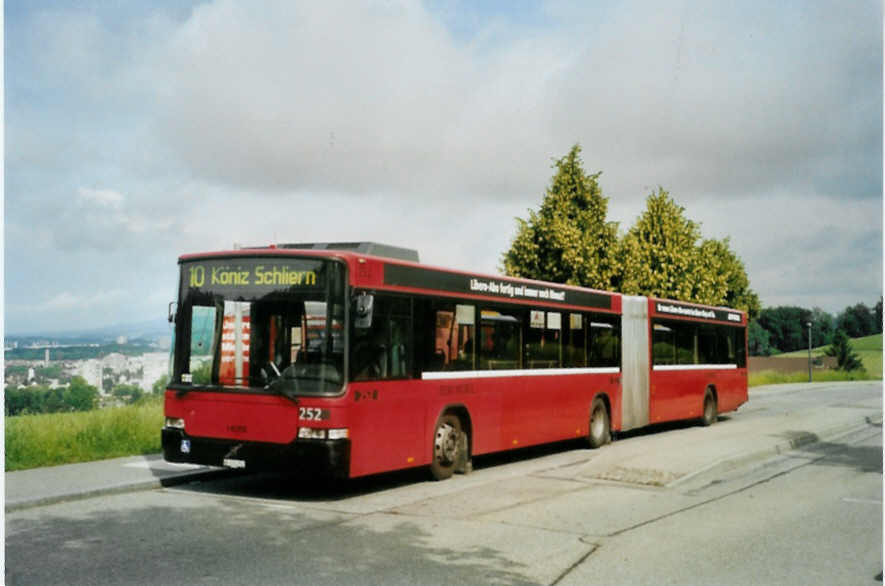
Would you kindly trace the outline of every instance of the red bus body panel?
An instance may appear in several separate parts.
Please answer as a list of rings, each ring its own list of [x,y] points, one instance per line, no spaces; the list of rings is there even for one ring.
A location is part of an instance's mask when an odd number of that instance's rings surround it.
[[[716,391],[718,402],[718,412],[722,413],[734,410],[747,401],[747,369],[703,369],[687,371],[652,371],[650,379],[650,423],[659,423],[669,421],[699,418],[703,412],[703,402],[706,389],[712,386]]]
[[[747,370],[746,363],[742,368],[696,368],[667,370],[651,366],[650,378],[649,423],[653,423],[699,418],[703,412],[703,401],[707,388],[711,387],[715,390],[717,398],[717,409],[719,413],[733,411],[748,400]],[[673,303],[665,299],[649,298],[649,339],[652,339],[652,322],[654,318],[661,318],[698,323],[722,324],[722,322],[696,317],[677,317],[671,314],[658,311],[658,303]],[[734,326],[747,327],[747,314],[736,310],[727,310],[735,319]],[[692,305],[703,311],[711,311],[716,308],[680,302],[680,305]],[[747,357],[747,340],[744,336],[744,356]],[[649,364],[653,365],[653,361],[650,356]],[[651,342],[648,351],[652,352]]]
[[[463,407],[469,415],[471,431],[471,455],[477,455],[586,436],[588,432],[590,406],[596,394],[607,394],[614,412],[619,413],[619,394],[616,376],[593,374],[564,376],[525,376],[490,378],[456,378],[436,380],[389,381],[371,383],[352,383],[345,398],[350,404],[348,409],[352,443],[351,477],[430,464],[435,422],[448,407]],[[550,405],[557,405],[551,414]]]

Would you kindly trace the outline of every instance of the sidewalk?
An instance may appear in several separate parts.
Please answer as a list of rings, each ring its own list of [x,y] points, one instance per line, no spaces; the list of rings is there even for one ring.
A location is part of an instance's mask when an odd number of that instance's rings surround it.
[[[5,473],[5,508],[7,512],[60,502],[116,493],[144,490],[185,483],[204,477],[210,478],[221,473],[226,473],[226,470],[186,464],[177,464],[165,462],[160,454],[154,454],[40,468]]]
[[[882,395],[822,404],[814,399],[814,390],[826,388],[830,383],[774,385],[750,389],[750,401],[736,412],[722,415],[721,420],[708,428],[694,426],[678,427],[659,435],[651,445],[647,442],[615,442],[612,450],[603,450],[588,462],[567,472],[571,476],[670,487],[681,484],[700,474],[714,470],[723,471],[768,458],[817,442],[826,442],[863,428],[882,425]],[[781,400],[784,396],[800,392],[810,400],[800,408]],[[878,381],[864,382],[857,385],[877,385],[881,394],[882,383]],[[645,430],[639,430],[638,435],[646,434]],[[752,417],[741,417],[752,412]]]
[[[648,431],[629,432],[625,438],[648,434],[655,441],[617,441],[611,446],[592,452],[589,461],[559,471],[563,476],[593,478],[659,486],[674,486],[712,468],[737,466],[754,460],[766,458],[810,443],[829,440],[856,429],[882,423],[882,381],[856,384],[878,386],[878,396],[821,405],[813,400],[814,385],[776,385],[751,389],[749,402],[737,412],[724,415],[722,421],[703,429],[693,426],[677,427],[660,434],[654,427]],[[5,510],[9,512],[53,503],[124,492],[153,489],[231,473],[225,469],[167,463],[157,454],[12,472],[5,473]],[[778,398],[797,392],[810,393],[807,405],[800,409],[779,402]]]

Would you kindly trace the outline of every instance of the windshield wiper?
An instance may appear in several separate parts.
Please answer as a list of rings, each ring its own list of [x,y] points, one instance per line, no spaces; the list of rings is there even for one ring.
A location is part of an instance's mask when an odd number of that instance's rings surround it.
[[[281,383],[289,381],[293,382],[297,379],[292,378],[278,377],[265,385],[264,390],[271,390],[277,392],[291,401],[296,404],[299,404],[299,400],[295,389],[290,389]]]

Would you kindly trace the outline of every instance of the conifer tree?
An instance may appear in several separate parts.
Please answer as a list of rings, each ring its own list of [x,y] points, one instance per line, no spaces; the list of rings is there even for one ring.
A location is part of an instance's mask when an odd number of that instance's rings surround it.
[[[701,240],[700,226],[685,215],[685,209],[676,203],[662,187],[647,198],[646,209],[622,239],[617,237],[617,224],[606,220],[608,201],[597,182],[601,172],[588,175],[583,168],[580,145],[575,144],[565,157],[554,161],[555,173],[538,210],[529,210],[528,219],[517,218],[517,232],[508,251],[502,256],[502,271],[508,275],[617,291],[628,294],[653,296],[740,309],[748,312],[751,319],[758,315],[761,306],[758,297],[749,287],[749,280],[743,263],[730,247],[729,238]]]
[[[695,295],[698,290],[703,290],[706,297],[717,288],[717,283],[711,278],[701,287],[698,273],[701,263],[701,257],[697,242],[700,237],[700,226],[684,216],[684,208],[678,205],[662,187],[646,199],[646,208],[621,241],[619,258],[620,278],[620,292],[628,294],[649,295],[686,301],[709,302],[708,298],[698,299]],[[710,265],[717,265],[711,259]]]
[[[617,246],[617,224],[606,220],[608,198],[604,197],[598,183],[599,173],[588,175],[583,168],[580,145],[575,144],[567,155],[554,162],[555,173],[538,211],[529,210],[528,220],[517,218],[517,233],[509,249],[503,256],[503,271],[508,275],[611,290],[616,270],[615,257]]]
[[[731,249],[729,239],[707,239],[700,242],[700,226],[685,216],[685,209],[676,203],[662,187],[646,199],[646,209],[620,241],[617,283],[622,293],[655,296],[704,304],[730,307],[747,311],[752,319],[758,314],[760,307],[758,296],[749,287],[749,281],[743,263]]]
[[[847,333],[841,329],[836,332],[833,340],[832,345],[824,350],[825,354],[828,356],[836,357],[837,361],[837,368],[840,370],[849,371],[864,368],[858,356],[851,347]]]

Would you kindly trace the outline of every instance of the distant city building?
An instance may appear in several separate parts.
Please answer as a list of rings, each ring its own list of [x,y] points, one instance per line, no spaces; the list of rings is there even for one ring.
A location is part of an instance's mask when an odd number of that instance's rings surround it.
[[[88,384],[94,386],[101,392],[102,390],[102,362],[98,359],[90,359],[77,362],[75,371],[77,375],[82,377]]]
[[[150,391],[156,381],[169,374],[169,354],[164,352],[158,352],[154,353],[147,353],[141,356],[143,371],[143,376],[139,386],[146,391]]]

